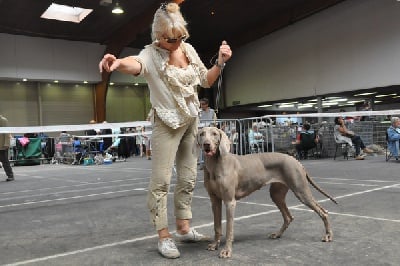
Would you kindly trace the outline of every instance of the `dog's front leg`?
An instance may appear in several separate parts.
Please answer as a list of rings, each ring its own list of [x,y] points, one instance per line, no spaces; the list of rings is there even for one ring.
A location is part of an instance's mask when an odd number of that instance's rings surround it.
[[[208,250],[213,251],[218,249],[219,247],[222,234],[222,200],[217,197],[214,194],[210,194],[210,198],[212,203],[212,208],[214,219],[214,232],[215,236],[214,237],[214,241],[209,244],[208,246]]]
[[[232,245],[234,238],[234,216],[236,204],[236,200],[234,199],[230,201],[225,201],[226,211],[226,218],[227,222],[226,229],[226,242],[224,247],[221,251],[219,255],[220,258],[230,258],[232,255]]]

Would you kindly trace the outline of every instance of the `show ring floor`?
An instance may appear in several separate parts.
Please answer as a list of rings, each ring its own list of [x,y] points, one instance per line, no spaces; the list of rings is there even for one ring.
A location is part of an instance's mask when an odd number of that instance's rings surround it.
[[[328,210],[335,239],[330,243],[320,242],[324,232],[322,220],[294,197],[293,193],[288,192],[287,203],[295,219],[280,240],[268,239],[269,234],[279,229],[282,223],[281,215],[270,199],[268,186],[238,202],[235,217],[233,257],[225,260],[218,258],[218,252],[207,251],[207,242],[191,244],[178,244],[182,257],[172,260],[164,259],[158,254],[156,233],[149,221],[146,198],[151,162],[143,158],[130,158],[125,162],[96,166],[47,165],[14,167],[16,182],[6,182],[3,170],[0,175],[0,265],[193,265],[400,265],[400,161],[393,160],[386,162],[384,156],[369,156],[363,161],[336,159],[302,160],[304,165],[313,179],[326,191],[338,200],[338,206],[313,189],[313,195]],[[193,227],[203,234],[213,236],[213,221],[210,201],[203,185],[202,171],[199,171],[193,202]],[[170,230],[174,231],[173,196],[170,192],[168,200]]]

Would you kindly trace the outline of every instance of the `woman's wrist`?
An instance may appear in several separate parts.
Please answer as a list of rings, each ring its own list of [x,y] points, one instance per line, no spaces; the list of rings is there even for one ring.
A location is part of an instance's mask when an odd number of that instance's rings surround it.
[[[219,68],[221,68],[225,67],[225,63],[219,63],[218,60],[219,59],[217,59],[214,64],[216,66]]]

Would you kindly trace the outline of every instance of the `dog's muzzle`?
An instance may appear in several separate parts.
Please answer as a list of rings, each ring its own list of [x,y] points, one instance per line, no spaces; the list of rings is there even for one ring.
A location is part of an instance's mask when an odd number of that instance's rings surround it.
[[[205,143],[204,142],[203,147],[204,152],[209,153],[211,150],[211,145],[209,143]]]

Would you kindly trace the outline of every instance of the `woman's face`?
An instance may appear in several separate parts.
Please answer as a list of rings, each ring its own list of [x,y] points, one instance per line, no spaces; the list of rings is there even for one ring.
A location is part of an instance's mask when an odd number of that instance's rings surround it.
[[[164,36],[159,41],[160,46],[165,49],[170,51],[174,51],[178,49],[182,41],[186,39],[186,37],[184,34],[183,36],[179,36],[172,38]]]

